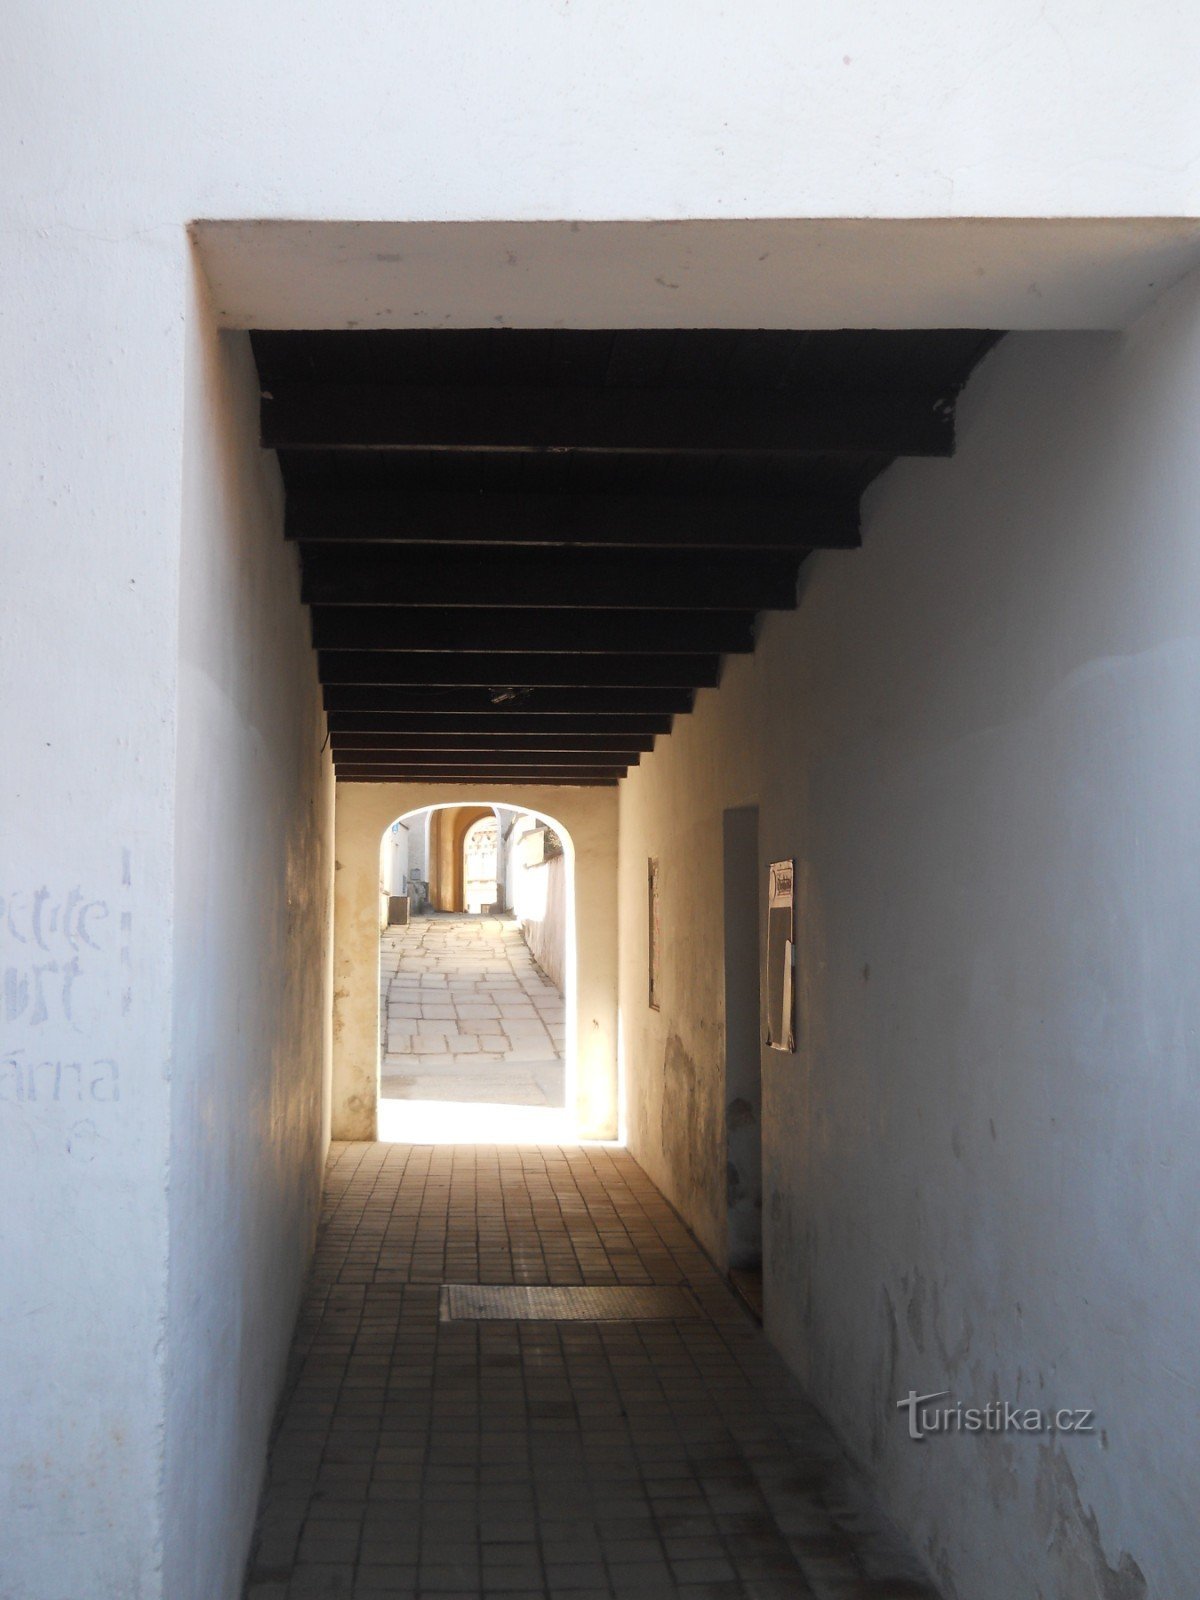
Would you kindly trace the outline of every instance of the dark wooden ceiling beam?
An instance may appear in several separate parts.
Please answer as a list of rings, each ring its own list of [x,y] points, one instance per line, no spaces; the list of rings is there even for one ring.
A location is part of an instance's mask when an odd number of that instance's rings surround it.
[[[558,610],[445,609],[350,606],[313,606],[312,611],[312,642],[319,650],[522,653],[652,654],[747,653],[754,649],[754,614],[750,612],[678,612]]]
[[[487,784],[489,793],[496,787],[618,787],[619,775],[588,777],[575,773],[564,775],[547,773],[544,769],[534,777],[519,775],[496,776],[491,774],[473,779],[461,773],[430,770],[395,773],[369,771],[343,771],[339,769],[334,773],[338,782],[367,783],[437,783],[446,785],[463,784],[475,795],[483,784]]]
[[[555,752],[570,752],[574,756],[625,756],[632,759],[653,749],[654,736],[630,734],[487,734],[455,733],[421,734],[362,731],[331,733],[330,746],[337,755],[352,751],[409,752],[436,751],[473,751],[488,754],[509,754],[522,751],[533,760]]]
[[[455,749],[430,751],[429,750],[335,750],[335,764],[347,762],[359,765],[459,767],[463,765],[481,768],[513,766],[602,767],[623,769],[640,761],[640,752],[602,750],[594,751],[563,750],[541,751]]]
[[[472,685],[446,686],[365,683],[361,681],[334,683],[323,680],[323,700],[327,712],[383,713],[422,718],[469,717],[480,718],[605,716],[665,719],[692,711],[695,696],[689,686],[613,687],[609,686],[535,687],[496,699],[492,687]]]
[[[850,549],[861,543],[858,497],[840,499],[804,494],[780,495],[577,493],[331,487],[300,482],[288,490],[284,530],[289,539],[335,543],[434,544],[495,544],[510,547],[753,550]]]
[[[628,551],[471,550],[470,555],[443,547],[334,546],[305,544],[303,552],[302,600],[308,604],[377,606],[498,608],[521,610],[544,607],[634,610],[741,610],[786,609],[795,606],[799,555],[770,552],[753,553]]]
[[[275,383],[263,391],[261,405],[262,443],[269,448],[474,451],[704,452],[841,453],[946,456],[954,451],[952,392],[822,388],[766,391],[687,387],[657,388],[509,385],[294,382]]]
[[[318,652],[318,671],[323,684],[484,686],[492,691],[543,687],[569,689],[628,688],[643,689],[713,687],[719,683],[721,658],[717,655],[649,654],[628,655],[542,654],[496,654],[464,652],[367,652],[324,650]]]
[[[618,780],[627,775],[624,765],[564,766],[556,763],[451,765],[435,760],[427,763],[389,764],[337,763],[335,770],[337,778],[386,777],[396,781],[413,781],[432,778],[449,780],[480,779],[496,782],[514,782],[535,783],[552,780],[583,782],[594,780]]]
[[[672,717],[635,714],[556,715],[552,716],[518,715],[479,717],[469,714],[414,714],[402,712],[332,711],[326,714],[331,736],[368,735],[386,738],[467,740],[476,737],[499,740],[526,738],[539,743],[561,738],[634,740],[637,748],[650,749],[657,734],[670,732]]]

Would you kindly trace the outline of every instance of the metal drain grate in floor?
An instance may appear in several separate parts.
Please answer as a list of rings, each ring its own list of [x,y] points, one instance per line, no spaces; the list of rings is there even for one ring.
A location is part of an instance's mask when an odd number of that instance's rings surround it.
[[[695,1319],[703,1314],[689,1290],[678,1286],[610,1287],[443,1284],[440,1299],[440,1320],[577,1320],[582,1321]]]

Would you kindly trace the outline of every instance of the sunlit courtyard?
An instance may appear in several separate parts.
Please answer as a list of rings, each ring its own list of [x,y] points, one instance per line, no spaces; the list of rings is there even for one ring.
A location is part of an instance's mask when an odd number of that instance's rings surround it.
[[[514,916],[434,914],[417,917],[406,926],[388,928],[381,937],[381,1063],[380,1138],[413,1142],[528,1141],[571,1137],[565,1107],[565,1001],[559,989],[534,961]]]

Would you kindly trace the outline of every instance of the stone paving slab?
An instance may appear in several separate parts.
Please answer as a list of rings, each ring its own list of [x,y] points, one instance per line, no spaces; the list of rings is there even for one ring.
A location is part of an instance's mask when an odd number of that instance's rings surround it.
[[[565,1009],[563,994],[535,964],[514,917],[435,915],[415,918],[407,927],[387,929],[381,937],[381,1092],[384,1098],[484,1102],[558,1107],[564,1105]]]
[[[251,1558],[247,1600],[828,1600],[938,1600],[926,1571],[881,1514],[820,1418],[665,1200],[628,1154],[608,1147],[344,1145],[332,1148],[316,1257],[299,1320]],[[675,1285],[687,1288],[702,1313],[675,1321],[439,1321],[442,1284]]]

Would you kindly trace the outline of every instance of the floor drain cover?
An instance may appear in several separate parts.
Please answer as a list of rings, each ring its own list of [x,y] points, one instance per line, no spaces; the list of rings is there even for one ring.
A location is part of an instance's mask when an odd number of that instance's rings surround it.
[[[577,1320],[581,1321],[694,1319],[702,1314],[691,1292],[679,1286],[609,1287],[450,1284],[441,1287],[440,1320]]]

